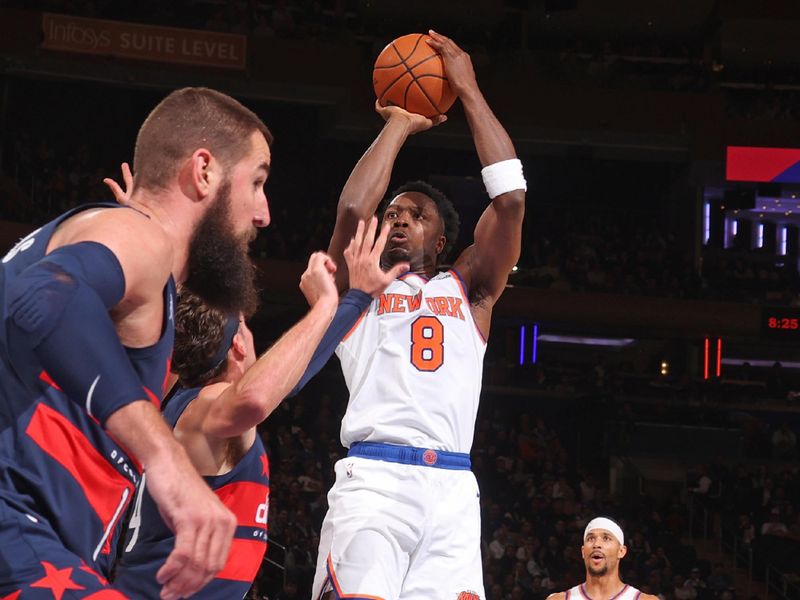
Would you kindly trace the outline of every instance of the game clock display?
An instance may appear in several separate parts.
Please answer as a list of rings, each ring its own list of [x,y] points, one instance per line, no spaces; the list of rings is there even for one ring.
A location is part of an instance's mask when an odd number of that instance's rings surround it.
[[[769,336],[792,337],[796,337],[800,338],[800,310],[791,308],[762,308],[761,315],[761,332]]]

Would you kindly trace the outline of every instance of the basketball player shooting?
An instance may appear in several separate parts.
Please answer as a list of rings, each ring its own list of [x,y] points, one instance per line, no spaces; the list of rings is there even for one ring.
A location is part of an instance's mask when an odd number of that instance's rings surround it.
[[[599,516],[588,523],[584,533],[584,542],[581,548],[581,553],[586,569],[586,581],[564,592],[555,593],[548,596],[548,600],[657,600],[656,596],[642,593],[637,589],[622,582],[619,573],[619,561],[628,553],[624,543],[624,534],[619,525],[610,519]]]
[[[322,526],[313,598],[379,598],[384,599],[485,598],[481,568],[479,490],[469,460],[480,391],[483,358],[494,304],[503,291],[510,271],[519,256],[526,184],[511,140],[490,109],[479,88],[469,56],[448,38],[432,31],[427,43],[441,54],[450,86],[461,100],[483,169],[482,174],[491,201],[476,226],[473,244],[461,253],[451,270],[437,274],[438,265],[455,241],[459,220],[452,204],[441,192],[422,182],[408,183],[392,194],[381,218],[391,229],[381,263],[385,270],[400,262],[410,263],[410,272],[396,279],[366,311],[337,349],[351,397],[341,427],[341,440],[349,454],[335,465],[336,481],[329,494],[330,508]],[[386,120],[382,131],[354,168],[341,195],[329,253],[338,264],[360,221],[371,217],[387,190],[395,159],[407,138],[445,121],[442,115],[431,118],[378,104],[375,109]],[[347,286],[347,270],[340,267],[335,276],[341,292]]]

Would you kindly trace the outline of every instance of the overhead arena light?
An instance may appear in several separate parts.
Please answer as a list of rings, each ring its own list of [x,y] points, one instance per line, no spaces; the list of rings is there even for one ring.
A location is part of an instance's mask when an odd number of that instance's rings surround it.
[[[541,334],[537,337],[540,342],[559,343],[566,344],[595,346],[618,347],[624,347],[633,344],[636,340],[632,338],[608,338],[564,335]]]

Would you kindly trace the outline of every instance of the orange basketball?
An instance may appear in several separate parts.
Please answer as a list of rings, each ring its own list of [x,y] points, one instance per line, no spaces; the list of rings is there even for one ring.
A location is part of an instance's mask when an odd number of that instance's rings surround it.
[[[398,38],[385,47],[376,60],[373,72],[373,85],[380,104],[384,106],[394,105],[399,106],[410,112],[421,114],[429,118],[444,113],[452,106],[456,97],[451,88],[446,77],[443,60],[437,51],[426,43],[429,36],[422,34],[409,34]]]

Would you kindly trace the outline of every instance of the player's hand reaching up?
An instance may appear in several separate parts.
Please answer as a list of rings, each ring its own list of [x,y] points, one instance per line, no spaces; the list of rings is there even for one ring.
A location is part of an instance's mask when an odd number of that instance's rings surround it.
[[[412,113],[398,106],[382,106],[376,99],[375,109],[385,121],[399,119],[403,119],[407,121],[409,125],[409,134],[414,134],[431,128],[447,121],[447,115],[437,115],[431,118],[426,117],[420,114]]]
[[[129,165],[126,161],[121,164],[122,177],[124,185],[124,190],[113,178],[104,178],[103,181],[111,190],[118,203],[122,204],[126,204],[130,197],[133,185],[133,176]]]
[[[322,302],[321,308],[326,307],[335,312],[338,302],[338,291],[335,283],[334,274],[337,268],[330,256],[323,252],[315,252],[310,256],[307,268],[301,277],[300,288],[311,308]]]
[[[376,240],[377,218],[373,216],[367,225],[364,221],[359,221],[355,235],[344,252],[344,257],[347,264],[349,277],[349,288],[358,289],[374,297],[378,297],[393,280],[409,270],[409,263],[399,263],[395,265],[388,271],[384,272],[380,265],[380,258],[387,241],[390,227],[386,223],[381,229],[380,234]]]
[[[451,39],[432,30],[429,30],[430,39],[425,41],[440,54],[444,62],[445,72],[449,83],[454,92],[460,97],[470,91],[478,88],[474,70],[470,56],[457,45]]]

